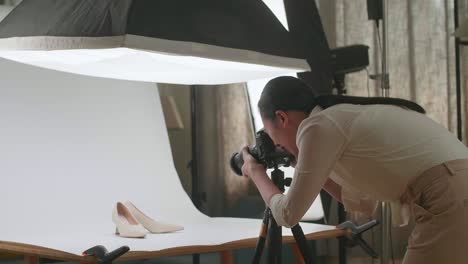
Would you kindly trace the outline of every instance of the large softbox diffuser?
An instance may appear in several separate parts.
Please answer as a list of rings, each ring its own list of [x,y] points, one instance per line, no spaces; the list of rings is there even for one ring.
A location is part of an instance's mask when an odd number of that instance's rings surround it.
[[[86,75],[132,80],[189,84],[215,84],[239,82],[278,75],[288,72],[309,70],[302,50],[294,44],[288,32],[261,0],[101,0],[97,1],[81,0],[23,0],[0,24],[0,56],[8,59],[43,67]]]

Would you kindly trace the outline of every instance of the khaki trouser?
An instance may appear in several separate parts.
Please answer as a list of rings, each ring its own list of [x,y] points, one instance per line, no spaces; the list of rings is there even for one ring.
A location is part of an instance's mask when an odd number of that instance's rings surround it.
[[[402,198],[405,201],[411,203],[415,222],[415,227],[408,241],[408,248],[402,264],[437,264],[441,263],[460,264],[464,264],[468,263],[468,159],[447,162],[441,165],[432,168],[428,170],[411,182]]]

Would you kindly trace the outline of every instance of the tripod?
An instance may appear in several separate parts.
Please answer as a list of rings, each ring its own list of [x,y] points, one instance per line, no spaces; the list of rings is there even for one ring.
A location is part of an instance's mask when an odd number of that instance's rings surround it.
[[[281,260],[282,256],[281,252],[282,248],[282,227],[277,224],[272,214],[271,209],[267,207],[265,211],[260,234],[257,243],[252,264],[259,264],[265,243],[267,244],[268,251],[267,262],[269,264],[281,264]],[[377,253],[363,240],[362,235],[365,231],[369,230],[378,224],[378,221],[373,220],[362,225],[357,226],[350,221],[343,222],[336,228],[348,230],[348,235],[345,236],[354,244],[359,245],[367,254],[374,258],[378,257]],[[306,264],[312,264],[312,256],[302,229],[300,225],[297,224],[291,228],[294,238],[298,246],[300,252]],[[285,186],[290,186],[292,179],[284,177],[284,172],[279,169],[277,165],[275,165],[271,177],[274,184],[278,187],[281,192],[285,192]]]
[[[260,263],[262,252],[266,242],[268,250],[267,263],[272,264],[280,264],[282,255],[281,253],[282,247],[282,227],[277,224],[272,214],[271,209],[267,207],[265,211],[263,221],[259,238],[256,246],[254,258],[252,262],[254,264]],[[298,223],[295,226],[291,228],[295,240],[304,259],[305,263],[311,263],[312,261],[306,239],[302,229]],[[271,174],[271,179],[281,192],[285,192],[285,186],[290,186],[292,179],[284,177],[284,172],[279,169],[276,164],[273,171]]]

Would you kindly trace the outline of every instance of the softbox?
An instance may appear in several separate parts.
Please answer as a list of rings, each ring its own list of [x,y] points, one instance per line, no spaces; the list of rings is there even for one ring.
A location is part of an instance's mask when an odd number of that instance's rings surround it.
[[[261,0],[101,0],[97,1],[83,0],[23,0],[0,24],[0,57],[51,69],[93,76],[142,81],[190,84],[211,84],[232,83],[280,75],[289,72],[310,71],[303,51],[294,42],[289,33]]]

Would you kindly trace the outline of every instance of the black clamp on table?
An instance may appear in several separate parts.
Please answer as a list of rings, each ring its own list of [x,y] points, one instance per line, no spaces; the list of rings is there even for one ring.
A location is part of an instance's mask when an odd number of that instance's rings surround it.
[[[113,251],[109,252],[107,250],[104,246],[100,245],[91,248],[83,252],[83,256],[94,256],[96,259],[97,263],[102,264],[110,264],[116,259],[124,254],[130,250],[131,249],[127,246],[123,246]]]
[[[338,225],[337,227],[341,229],[346,230],[346,229],[351,231],[347,236],[347,237],[353,244],[357,244],[369,255],[374,258],[375,258],[379,257],[375,250],[368,245],[366,241],[362,238],[362,234],[366,231],[379,224],[378,220],[373,220],[369,222],[359,226],[356,226],[353,222],[349,221],[344,222]]]

